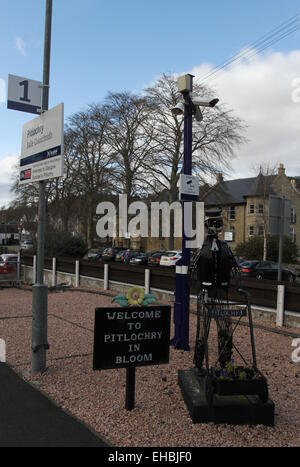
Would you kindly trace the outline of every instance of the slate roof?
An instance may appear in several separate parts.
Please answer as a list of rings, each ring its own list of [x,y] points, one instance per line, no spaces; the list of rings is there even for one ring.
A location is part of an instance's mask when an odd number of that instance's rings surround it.
[[[264,177],[260,175],[260,176],[251,178],[231,180],[221,182],[212,187],[207,194],[202,197],[202,201],[204,201],[207,206],[228,205],[246,204],[246,196],[263,196],[267,187],[267,194],[274,194],[271,185],[275,178],[275,176]]]
[[[224,181],[214,186],[209,192],[202,200],[209,206],[224,205],[243,204],[246,202],[244,197],[247,191],[249,191],[254,181],[254,178],[250,178],[248,179],[240,179],[228,181]]]
[[[250,189],[246,194],[246,196],[260,196],[271,195],[275,195],[275,193],[272,188],[272,184],[277,176],[264,176],[260,174],[254,179],[253,183],[250,188]]]

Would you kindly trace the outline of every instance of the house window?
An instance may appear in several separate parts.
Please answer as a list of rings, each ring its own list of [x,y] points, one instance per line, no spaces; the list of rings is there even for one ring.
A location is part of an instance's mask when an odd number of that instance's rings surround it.
[[[249,214],[255,214],[255,205],[254,204],[250,204],[249,207]]]
[[[296,228],[292,227],[290,229],[290,236],[292,240],[292,242],[296,243],[296,234],[295,229]]]
[[[236,213],[235,206],[231,206],[233,207],[230,207],[229,215],[229,219],[231,220],[235,220],[236,218]]]
[[[296,210],[297,209],[293,208],[291,210],[291,224],[296,224]]]
[[[232,234],[232,240],[234,243],[235,239],[235,227],[232,226],[230,229],[230,230]]]
[[[262,237],[263,235],[264,237],[264,227],[263,225],[259,225],[258,228],[258,236]]]
[[[249,237],[253,237],[255,233],[254,230],[254,226],[250,225],[252,226],[249,226],[248,233]]]
[[[263,213],[264,215],[264,205],[263,204],[259,204],[258,213],[262,215]]]

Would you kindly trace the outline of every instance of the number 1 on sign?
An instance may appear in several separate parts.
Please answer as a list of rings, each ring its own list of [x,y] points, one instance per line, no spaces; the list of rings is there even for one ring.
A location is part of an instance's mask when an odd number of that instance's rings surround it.
[[[31,101],[28,97],[28,88],[29,84],[28,80],[26,80],[19,83],[20,86],[24,86],[24,97],[21,97],[20,100],[24,102],[31,102]]]

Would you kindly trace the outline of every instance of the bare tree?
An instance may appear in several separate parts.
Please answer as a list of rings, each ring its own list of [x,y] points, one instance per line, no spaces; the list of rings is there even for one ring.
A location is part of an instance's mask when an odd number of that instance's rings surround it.
[[[70,139],[70,145],[69,149],[72,160],[71,171],[76,180],[75,188],[77,196],[84,202],[87,216],[87,238],[88,248],[92,247],[94,236],[94,218],[96,211],[96,206],[97,202],[109,185],[109,181],[113,171],[113,158],[110,150],[107,144],[107,126],[108,122],[107,113],[103,107],[99,106],[90,106],[87,111],[74,114],[69,120],[67,128],[67,133]]]
[[[114,170],[113,174],[115,182],[115,188],[117,192],[127,194],[129,204],[133,198],[144,193],[147,186],[145,183],[145,174],[143,169],[145,161],[149,159],[153,151],[152,136],[152,131],[145,132],[145,127],[148,127],[148,123],[153,107],[150,102],[146,99],[127,92],[122,93],[111,94],[107,97],[105,108],[109,116],[108,131],[108,144],[113,155],[114,159]]]
[[[52,222],[57,224],[61,223],[62,229],[65,233],[69,231],[69,222],[72,217],[78,214],[78,194],[77,187],[80,175],[74,166],[74,157],[73,153],[74,147],[73,132],[66,129],[64,137],[64,178],[59,178],[54,180],[53,196],[49,208],[49,213],[52,219]]]

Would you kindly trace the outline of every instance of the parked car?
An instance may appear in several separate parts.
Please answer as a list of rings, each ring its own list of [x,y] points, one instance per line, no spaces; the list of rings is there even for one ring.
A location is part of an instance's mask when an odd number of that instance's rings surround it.
[[[268,261],[246,261],[240,265],[241,271],[242,276],[247,277],[252,277],[258,280],[264,280],[262,279],[271,280],[277,280],[278,274],[278,264],[274,262]],[[296,274],[287,268],[282,268],[282,280],[292,283],[296,280]]]
[[[240,266],[246,261],[244,257],[235,256],[236,264],[237,262],[238,266]]]
[[[4,275],[15,274],[17,270],[18,256],[19,255],[13,254],[2,254],[0,257],[0,275]]]
[[[21,242],[20,246],[21,250],[32,250],[33,248],[33,244],[31,240],[25,240]]]
[[[99,261],[102,257],[103,253],[106,248],[107,247],[100,247],[102,248],[94,249],[89,250],[87,254],[84,259],[86,259],[90,261]]]
[[[120,263],[124,262],[124,258],[125,256],[126,250],[122,250],[118,252],[115,257],[115,262],[122,262]]]
[[[146,265],[148,262],[148,258],[146,254],[144,253],[136,253],[136,254],[132,256],[129,262],[130,265]]]
[[[102,260],[107,262],[110,261],[114,261],[117,254],[118,253],[124,249],[119,247],[114,247],[112,248],[106,248],[103,253],[102,258]]]
[[[167,267],[172,267],[176,266],[177,262],[182,258],[182,252],[180,251],[169,251],[162,255],[160,261],[160,266]]]
[[[166,254],[166,252],[165,251],[162,251],[154,253],[152,255],[148,256],[148,265],[151,266],[160,266],[160,261],[162,256]]]
[[[141,254],[142,252],[137,251],[128,249],[127,251],[126,249],[124,256],[124,261],[122,262],[129,264],[131,259],[137,255],[137,254]]]

